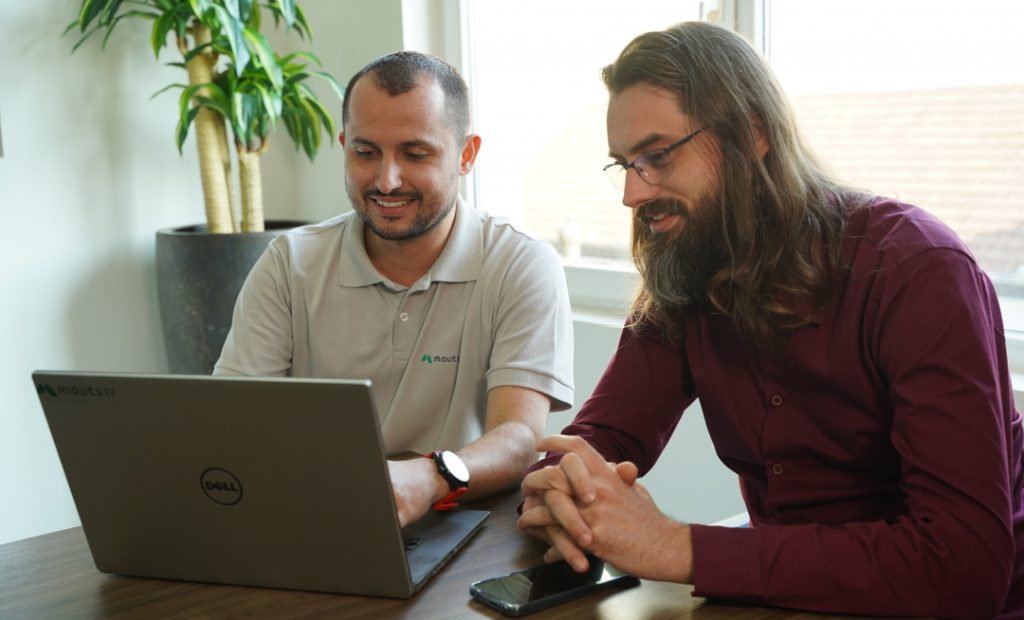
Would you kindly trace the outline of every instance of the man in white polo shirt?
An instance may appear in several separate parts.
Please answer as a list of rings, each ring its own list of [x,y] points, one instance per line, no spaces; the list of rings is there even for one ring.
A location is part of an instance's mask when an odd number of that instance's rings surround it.
[[[232,326],[214,374],[267,376],[280,375],[372,379],[386,448],[390,454],[415,452],[432,458],[390,461],[391,475],[402,526],[415,521],[431,508],[449,507],[468,485],[467,498],[485,496],[517,485],[535,459],[534,444],[543,433],[548,411],[568,409],[573,396],[571,319],[563,269],[551,245],[523,234],[508,222],[488,216],[463,203],[458,195],[459,178],[472,170],[481,140],[469,132],[468,94],[464,81],[452,67],[437,58],[413,52],[396,52],[370,63],[349,81],[343,106],[346,189],[355,211],[286,233],[275,239],[250,273],[236,304]]]

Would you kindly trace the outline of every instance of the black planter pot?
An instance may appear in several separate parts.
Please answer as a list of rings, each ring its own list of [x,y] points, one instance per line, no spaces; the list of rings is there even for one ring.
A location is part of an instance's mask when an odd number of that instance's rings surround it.
[[[205,225],[189,226],[157,231],[156,238],[157,287],[163,334],[170,372],[177,374],[210,374],[221,350],[230,326],[235,301],[249,271],[272,239],[285,230],[306,224],[298,221],[266,221],[266,231],[258,233],[226,234],[209,234]]]

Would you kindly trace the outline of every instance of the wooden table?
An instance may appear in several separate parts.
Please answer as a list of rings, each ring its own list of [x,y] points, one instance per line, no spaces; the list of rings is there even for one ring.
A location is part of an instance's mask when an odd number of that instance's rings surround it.
[[[419,620],[505,617],[470,598],[468,591],[470,582],[539,564],[545,547],[517,532],[513,527],[518,494],[513,492],[478,503],[472,507],[494,511],[475,538],[413,598],[401,600],[112,576],[96,571],[81,528],[69,529],[0,546],[0,617],[4,620],[48,620],[114,618],[270,618],[277,619],[322,618],[380,619],[385,618],[414,618]],[[748,620],[816,620],[840,618],[766,607],[737,606],[714,603],[691,595],[692,586],[644,581],[638,588],[600,593],[527,616],[536,620],[582,618],[645,620],[734,618]]]

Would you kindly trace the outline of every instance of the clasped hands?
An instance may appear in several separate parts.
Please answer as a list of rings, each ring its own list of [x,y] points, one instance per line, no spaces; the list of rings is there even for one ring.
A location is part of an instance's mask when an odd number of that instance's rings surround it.
[[[637,482],[638,469],[631,461],[613,464],[606,461],[581,437],[557,435],[543,438],[537,445],[536,450],[564,452],[559,464],[538,470],[526,476],[522,484],[524,499],[523,510],[516,526],[551,545],[543,558],[549,563],[564,559],[579,573],[589,569],[585,553],[589,552],[634,576],[663,581],[690,582],[692,572],[692,552],[689,526],[673,520],[661,513],[644,487]]]

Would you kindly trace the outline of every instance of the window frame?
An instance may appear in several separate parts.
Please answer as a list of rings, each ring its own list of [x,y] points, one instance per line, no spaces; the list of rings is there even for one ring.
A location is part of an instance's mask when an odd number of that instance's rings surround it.
[[[631,297],[639,285],[639,276],[632,264],[612,264],[595,260],[563,260],[575,320],[621,326],[625,319]],[[748,38],[764,54],[769,54],[771,42],[770,11],[771,0],[708,0],[702,9],[705,18],[731,28]],[[473,73],[469,27],[470,0],[451,0],[443,3],[444,31],[440,37],[449,58],[457,61],[467,80],[472,81]],[[992,276],[1005,318],[1007,311],[1021,318],[1014,324],[1024,324],[1024,276]],[[1005,335],[1009,365],[1014,377],[1014,384],[1018,390],[1024,389],[1024,331],[1007,330]],[[477,204],[477,180],[474,171],[464,179],[463,190],[473,204]],[[403,0],[403,4],[415,4],[418,0]]]

